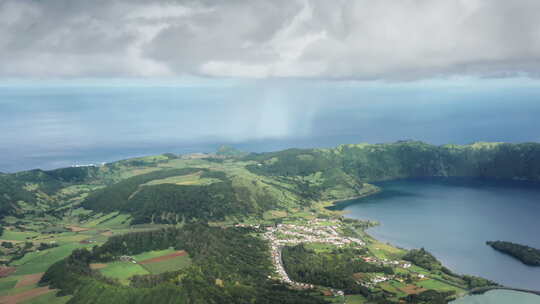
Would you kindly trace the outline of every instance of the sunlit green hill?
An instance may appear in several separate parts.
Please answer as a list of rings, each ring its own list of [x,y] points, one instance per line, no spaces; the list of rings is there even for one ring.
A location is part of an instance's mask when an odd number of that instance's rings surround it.
[[[414,141],[402,141],[388,144],[360,144],[342,145],[332,149],[292,149],[276,152],[247,155],[227,147],[221,148],[219,155],[199,155],[179,157],[173,154],[168,154],[124,160],[100,166],[74,167],[48,171],[36,170],[0,175],[0,215],[23,214],[27,212],[49,212],[63,210],[79,205],[97,212],[108,212],[117,211],[132,214],[134,223],[172,223],[197,220],[222,220],[255,216],[261,217],[268,210],[284,210],[307,207],[312,201],[333,200],[357,196],[373,191],[373,187],[366,187],[366,183],[397,178],[443,176],[454,176],[512,179],[540,181],[540,144],[534,143],[515,144],[497,143],[477,143],[470,145],[450,145],[436,146]]]

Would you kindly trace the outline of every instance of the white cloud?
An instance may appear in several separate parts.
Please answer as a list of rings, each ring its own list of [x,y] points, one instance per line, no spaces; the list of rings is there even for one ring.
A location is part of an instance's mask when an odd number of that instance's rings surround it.
[[[48,1],[0,0],[0,77],[129,77],[133,76],[166,77],[183,75],[256,78],[277,77],[298,77],[332,79],[412,79],[460,75],[485,77],[538,76],[540,68],[540,2],[535,0],[376,0],[279,0],[273,1],[251,0],[212,1],[206,0],[114,1],[86,1],[52,0]]]

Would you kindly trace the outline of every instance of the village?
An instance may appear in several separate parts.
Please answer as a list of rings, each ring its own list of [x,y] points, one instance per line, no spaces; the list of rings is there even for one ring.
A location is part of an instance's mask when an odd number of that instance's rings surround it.
[[[275,268],[279,280],[297,289],[312,289],[316,287],[312,284],[293,281],[288,275],[284,267],[282,259],[282,248],[285,246],[295,245],[303,243],[315,243],[326,244],[338,247],[349,246],[356,248],[364,248],[367,244],[362,240],[355,237],[343,236],[339,231],[341,224],[340,220],[330,219],[315,219],[303,224],[282,223],[274,226],[262,227],[258,225],[253,228],[258,228],[263,229],[263,238],[270,242],[272,262]],[[386,259],[382,259],[372,256],[359,256],[358,258],[362,259],[366,262],[387,266],[398,267],[406,269],[412,266],[411,262]],[[356,278],[358,283],[366,287],[372,287],[379,283],[391,280],[396,280],[401,281],[402,279],[394,275],[376,275],[368,278]],[[343,295],[343,291],[331,289],[332,294],[336,296]],[[424,279],[424,275],[418,274],[417,279]]]
[[[313,219],[308,225],[290,224],[277,224],[276,226],[266,227],[263,237],[270,242],[272,261],[276,270],[279,280],[297,289],[311,289],[315,287],[314,285],[291,280],[286,272],[282,261],[281,250],[283,246],[290,245],[294,245],[302,243],[320,243],[333,245],[339,247],[349,245],[357,247],[361,247],[365,246],[365,242],[358,238],[341,236],[338,231],[340,223],[338,220],[333,220]],[[332,294],[336,296],[344,296],[344,291],[331,289]]]

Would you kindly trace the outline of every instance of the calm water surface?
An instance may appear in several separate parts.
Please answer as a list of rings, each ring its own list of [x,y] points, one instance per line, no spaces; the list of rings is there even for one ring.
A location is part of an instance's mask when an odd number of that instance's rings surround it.
[[[63,82],[0,83],[0,172],[9,172],[37,168],[48,169],[92,163],[109,162],[125,158],[169,152],[178,153],[213,152],[222,144],[228,144],[249,152],[275,151],[290,148],[334,147],[340,144],[365,142],[376,143],[408,139],[420,140],[435,144],[465,144],[477,141],[518,142],[540,141],[540,91],[537,87],[499,90],[495,90],[490,86],[482,88],[469,85],[458,90],[445,90],[445,94],[422,85],[407,88],[403,87],[342,85],[338,82],[306,83],[301,81],[253,82],[231,81],[166,84],[127,81]]]
[[[532,294],[526,293],[507,290],[494,290],[481,295],[472,295],[461,298],[450,303],[455,304],[536,304],[540,303],[540,297]]]
[[[370,234],[379,239],[406,248],[416,248],[423,247],[430,251],[448,267],[457,272],[481,276],[511,287],[540,290],[540,267],[529,267],[515,259],[494,250],[484,243],[489,240],[507,240],[540,248],[540,185],[513,182],[460,180],[403,180],[380,183],[384,191],[374,196],[345,203],[339,207],[349,212],[351,218],[378,220],[382,225],[369,229]],[[485,303],[483,302],[458,302],[462,303]],[[535,299],[540,303],[540,296]]]

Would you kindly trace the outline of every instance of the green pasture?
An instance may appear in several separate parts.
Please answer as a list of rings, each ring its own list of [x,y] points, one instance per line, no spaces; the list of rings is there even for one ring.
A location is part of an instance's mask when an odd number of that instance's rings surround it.
[[[429,289],[441,290],[448,291],[452,291],[461,292],[464,290],[442,282],[441,282],[437,280],[433,280],[429,279],[431,280],[424,280],[414,283],[417,285],[424,288]]]
[[[24,302],[24,304],[64,304],[68,302],[71,298],[71,296],[57,296],[57,292],[52,292],[36,297]]]
[[[90,246],[77,243],[71,243],[60,246],[42,251],[36,251],[26,254],[23,258],[12,263],[11,266],[16,266],[17,268],[16,274],[18,275],[31,274],[36,273],[45,272],[49,266],[58,261],[61,260],[70,255],[73,250],[78,248]]]
[[[191,258],[188,255],[184,256],[179,256],[172,259],[167,260],[148,264],[141,265],[153,274],[158,274],[169,271],[173,271],[182,269],[188,267],[191,263]]]
[[[124,284],[128,284],[128,279],[135,275],[144,275],[149,273],[145,268],[140,265],[135,263],[129,262],[117,261],[119,262],[114,262],[110,263],[104,268],[99,271],[105,276],[117,279]]]
[[[134,259],[139,262],[142,261],[149,259],[158,257],[174,253],[175,251],[177,251],[172,248],[168,248],[170,249],[161,250],[157,250],[145,252],[137,255],[133,256]]]
[[[12,279],[14,280],[3,281],[5,280],[0,281],[0,293],[5,291],[13,289],[17,283],[18,280],[16,279]]]
[[[363,304],[367,302],[367,300],[361,295],[346,295],[345,298],[345,303],[348,304]]]
[[[4,240],[23,241],[31,241],[31,238],[36,236],[40,234],[36,232],[24,232],[8,230],[4,230],[3,234],[1,235],[0,239]]]

